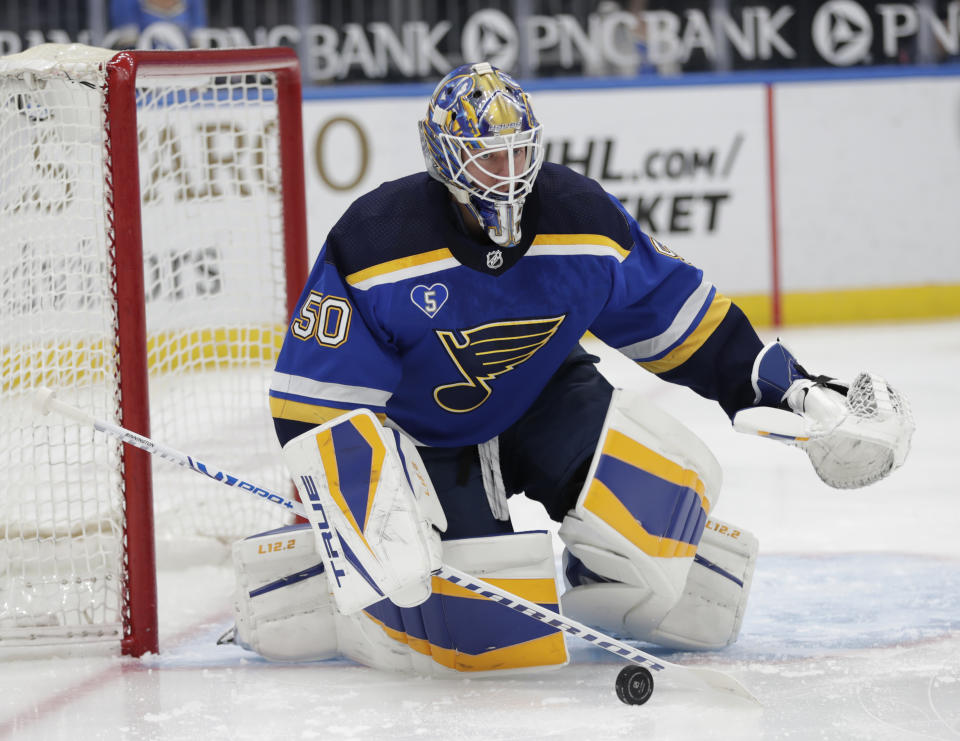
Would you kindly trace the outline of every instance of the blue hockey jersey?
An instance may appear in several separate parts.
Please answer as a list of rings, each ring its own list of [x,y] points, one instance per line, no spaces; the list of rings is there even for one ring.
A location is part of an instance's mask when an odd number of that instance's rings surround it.
[[[633,218],[595,182],[562,166],[545,163],[523,209],[521,242],[511,249],[476,241],[464,232],[446,188],[423,172],[387,183],[355,201],[332,230],[312,270],[278,358],[270,392],[271,407],[281,441],[352,408],[365,407],[388,419],[422,445],[457,446],[489,441],[519,419],[587,330],[651,371],[719,401],[729,414],[751,403],[750,367],[762,344],[742,313],[694,267],[642,232]]]

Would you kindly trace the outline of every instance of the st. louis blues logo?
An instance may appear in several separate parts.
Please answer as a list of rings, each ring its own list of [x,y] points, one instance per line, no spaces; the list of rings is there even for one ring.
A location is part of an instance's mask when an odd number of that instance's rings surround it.
[[[438,405],[449,412],[462,413],[472,411],[484,403],[492,392],[489,381],[512,370],[528,360],[550,340],[565,319],[565,315],[553,317],[496,322],[482,325],[471,329],[455,331],[436,330],[437,337],[463,377],[464,381],[435,387],[433,395]]]
[[[651,243],[657,252],[666,256],[680,260],[684,262],[688,262],[684,258],[661,242],[653,237],[650,237]]]

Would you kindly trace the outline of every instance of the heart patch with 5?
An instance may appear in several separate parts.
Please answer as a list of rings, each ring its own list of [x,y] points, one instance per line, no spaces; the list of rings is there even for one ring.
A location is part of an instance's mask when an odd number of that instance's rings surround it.
[[[447,300],[449,294],[446,286],[441,283],[436,283],[430,286],[418,285],[413,288],[410,293],[411,301],[422,311],[429,317],[432,318],[437,314]]]

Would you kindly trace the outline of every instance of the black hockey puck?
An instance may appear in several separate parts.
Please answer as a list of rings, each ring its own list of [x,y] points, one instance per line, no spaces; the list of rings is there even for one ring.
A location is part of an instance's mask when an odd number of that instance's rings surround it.
[[[616,692],[619,699],[626,704],[639,705],[644,704],[653,693],[654,683],[651,672],[643,666],[635,665],[628,665],[619,672],[616,682]]]

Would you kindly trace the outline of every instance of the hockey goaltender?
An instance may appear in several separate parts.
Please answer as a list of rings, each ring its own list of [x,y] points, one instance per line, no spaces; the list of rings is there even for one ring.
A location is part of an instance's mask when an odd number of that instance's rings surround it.
[[[684,649],[717,649],[736,641],[746,606],[758,541],[742,527],[707,518],[718,499],[722,473],[712,453],[690,430],[628,389],[613,389],[578,342],[587,330],[666,382],[682,384],[719,403],[737,428],[801,446],[826,484],[847,489],[870,484],[904,463],[914,424],[905,400],[879,377],[865,372],[849,383],[808,373],[779,341],[764,346],[742,311],[697,269],[642,230],[628,212],[595,182],[559,165],[544,162],[543,133],[528,96],[510,76],[485,62],[455,68],[436,86],[419,129],[427,170],[384,184],[355,201],[329,233],[303,291],[276,365],[269,399],[285,460],[314,521],[241,540],[234,550],[237,577],[235,642],[273,660],[309,660],[343,655],[369,666],[433,674],[563,666],[569,658],[559,630],[433,576],[444,562],[615,636]],[[519,492],[542,504],[550,518],[562,524],[564,590],[558,583],[550,532],[514,532],[506,500]]]

